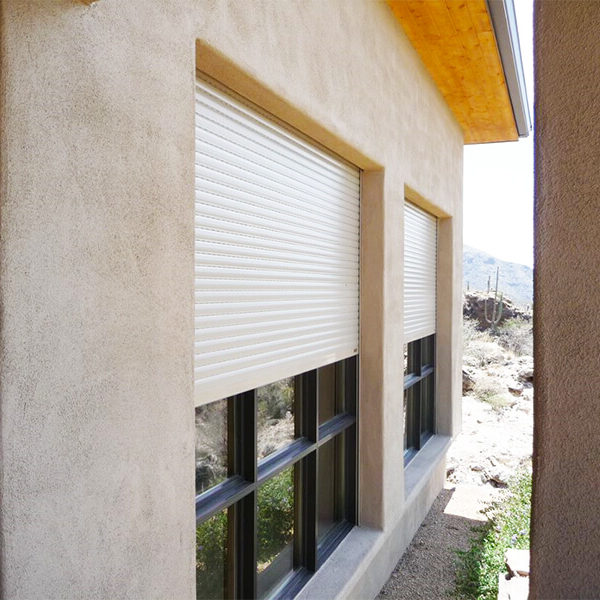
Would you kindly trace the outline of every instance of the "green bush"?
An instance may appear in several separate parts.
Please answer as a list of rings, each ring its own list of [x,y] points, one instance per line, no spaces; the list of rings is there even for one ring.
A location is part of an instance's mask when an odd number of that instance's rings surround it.
[[[531,495],[531,471],[522,471],[510,482],[506,493],[487,510],[489,521],[483,526],[474,528],[475,536],[471,541],[470,548],[466,551],[457,551],[458,559],[456,575],[456,594],[458,598],[470,600],[496,600],[498,593],[498,575],[505,571],[504,555],[507,548],[529,549],[529,542]]]
[[[292,539],[294,519],[294,493],[293,468],[289,468],[269,480],[260,487],[258,494],[258,560],[259,564],[269,563],[285,546]]]
[[[258,557],[259,571],[262,564],[264,569],[272,560],[292,539],[294,522],[294,468],[288,468],[263,484],[258,490]],[[226,509],[196,526],[196,599],[209,600],[223,597],[227,566],[227,541],[228,517]]]
[[[227,511],[224,510],[198,525],[196,529],[196,596],[198,600],[210,600],[224,597],[224,590],[227,560]]]

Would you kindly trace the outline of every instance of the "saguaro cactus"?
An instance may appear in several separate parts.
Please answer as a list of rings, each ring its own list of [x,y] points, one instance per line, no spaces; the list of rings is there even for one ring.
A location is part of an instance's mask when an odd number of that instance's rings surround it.
[[[488,284],[487,295],[484,301],[484,319],[491,327],[494,332],[502,317],[503,303],[503,293],[500,294],[500,299],[498,302],[498,289],[499,267],[497,267],[495,287],[494,294],[494,298],[492,302],[492,307],[491,316],[488,318],[488,303],[490,292],[490,277],[488,277]]]

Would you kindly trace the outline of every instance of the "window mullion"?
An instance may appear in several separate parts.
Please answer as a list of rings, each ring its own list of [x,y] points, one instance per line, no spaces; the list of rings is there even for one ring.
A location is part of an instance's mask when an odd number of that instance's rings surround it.
[[[421,448],[422,416],[422,411],[424,399],[424,389],[425,387],[423,379],[417,385],[417,393],[415,394],[416,406],[415,415],[416,419],[415,434],[416,447],[419,451]]]
[[[255,598],[257,585],[256,578],[257,543],[257,492],[255,487],[253,491],[240,500],[234,507],[233,514],[235,523],[232,550],[236,566],[234,570],[235,580],[230,588],[234,590],[235,597],[244,598]],[[236,435],[233,441],[234,446],[235,466],[240,476],[256,486],[257,476],[257,409],[256,390],[251,390],[235,397],[234,415]]]
[[[257,479],[257,458],[256,454],[257,442],[257,433],[256,420],[257,416],[256,397],[256,390],[251,390],[235,397],[236,407],[235,414],[235,421],[236,435],[233,441],[235,458],[237,473],[249,482],[255,483]]]
[[[298,514],[300,520],[298,529],[300,554],[297,560],[310,571],[317,571],[317,517],[318,513],[317,498],[317,474],[318,465],[316,449],[302,460],[298,479],[297,498],[301,507]],[[319,388],[319,369],[305,373],[302,377],[302,382],[300,400],[302,407],[302,433],[310,441],[314,443],[318,442]]]
[[[358,402],[357,404],[359,384],[358,356],[355,356],[345,361],[344,365],[345,377],[345,392],[346,396],[345,401],[346,411],[355,418],[355,424],[347,431],[345,442],[347,446],[345,449],[346,473],[346,479],[345,483],[346,489],[346,514],[351,523],[358,523],[357,505],[358,455],[358,430],[356,421],[358,414]]]
[[[348,520],[353,524],[358,524],[357,497],[357,480],[358,476],[357,469],[357,425],[355,424],[347,431],[345,443],[347,444],[345,451],[345,455],[344,459],[346,463],[345,474],[346,472],[345,488],[346,500],[345,507]]]
[[[358,357],[354,356],[345,361],[344,365],[345,383],[345,411],[349,414],[356,417],[357,413],[357,409],[358,371],[357,367]]]
[[[302,375],[300,396],[302,427],[302,435],[307,438],[310,442],[317,442],[318,438],[318,370],[313,370]]]
[[[301,498],[302,506],[301,544],[302,548],[302,562],[307,569],[313,572],[317,570],[317,531],[318,503],[317,492],[318,460],[318,449],[303,459],[301,468],[302,474],[299,481],[301,488],[299,492],[298,498]]]
[[[235,505],[235,537],[233,545],[237,563],[235,588],[235,598],[256,598],[257,586],[256,566],[257,556],[257,494],[256,489]]]

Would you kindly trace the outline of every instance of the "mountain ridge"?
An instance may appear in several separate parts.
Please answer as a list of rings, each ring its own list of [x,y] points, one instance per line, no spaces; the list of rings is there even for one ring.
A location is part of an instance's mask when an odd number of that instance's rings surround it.
[[[517,304],[532,304],[533,298],[533,269],[529,266],[501,260],[486,252],[467,245],[463,249],[463,289],[487,291],[488,276],[491,282],[491,287],[495,287],[495,276],[497,267],[500,267],[498,290]]]

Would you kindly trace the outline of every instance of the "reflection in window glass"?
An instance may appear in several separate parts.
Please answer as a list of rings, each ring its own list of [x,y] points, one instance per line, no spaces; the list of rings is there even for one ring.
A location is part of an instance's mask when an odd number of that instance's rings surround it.
[[[331,364],[319,369],[318,374],[319,421],[319,424],[322,424],[336,415],[336,371],[335,364]]]
[[[258,546],[257,551],[258,593],[259,597],[265,597],[293,568],[294,508],[294,468],[290,467],[267,481],[258,489]]]
[[[345,434],[343,433],[319,448],[318,455],[318,539],[321,540],[334,526],[346,517],[344,508],[345,498],[345,483],[344,452]]]
[[[422,366],[429,365],[433,365],[435,361],[434,360],[434,340],[435,336],[432,335],[422,340],[422,353],[421,362]]]
[[[404,450],[412,449],[415,450],[419,448],[419,405],[418,401],[420,392],[420,383],[417,383],[404,391]]]
[[[333,417],[346,411],[345,402],[346,386],[345,379],[345,365],[343,361],[319,368],[318,372],[319,416],[319,426]]]
[[[332,528],[336,521],[335,504],[335,449],[333,440],[319,448],[318,455],[318,537],[320,539]]]
[[[257,388],[257,432],[258,456],[259,460],[265,457],[293,441],[294,437],[294,407],[295,391],[294,378],[290,377],[267,385]]]
[[[227,597],[226,583],[227,579],[228,515],[226,509],[198,525],[196,529],[196,600],[206,600],[219,599]]]
[[[227,400],[225,399],[207,405],[196,407],[195,412],[196,439],[195,450],[196,474],[196,491],[197,495],[224,480],[228,476],[227,467]]]
[[[415,342],[411,342],[407,345],[406,356],[405,375],[415,374],[418,375],[420,371],[421,366],[420,361],[420,341]]]
[[[427,437],[434,432],[434,408],[433,404],[434,392],[434,375],[430,373],[421,383],[422,388],[421,397],[421,435]]]

